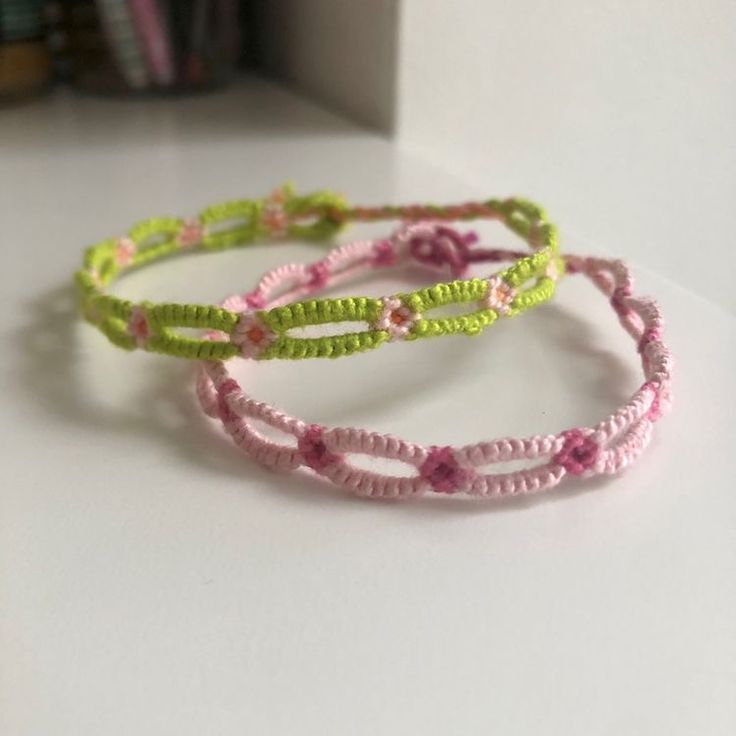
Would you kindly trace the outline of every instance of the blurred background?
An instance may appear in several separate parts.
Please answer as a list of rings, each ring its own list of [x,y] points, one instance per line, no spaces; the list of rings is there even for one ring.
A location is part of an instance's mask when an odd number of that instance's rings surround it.
[[[0,0],[0,126],[3,109],[45,96],[95,94],[137,105],[136,123],[145,127],[145,106],[160,112],[160,100],[226,90],[263,75],[395,144],[403,153],[419,157],[485,193],[519,192],[541,200],[564,228],[568,247],[614,252],[634,259],[734,310],[736,301],[728,270],[712,263],[733,265],[732,249],[723,244],[731,225],[731,203],[736,192],[736,147],[732,139],[736,117],[736,4],[731,0],[561,1],[525,0],[509,3],[468,0],[102,0]],[[226,103],[212,102],[205,114],[212,130],[233,129],[242,113],[244,137],[254,108],[265,108],[256,94]],[[10,161],[17,128],[27,128],[27,117],[7,124],[3,142]],[[339,176],[330,172],[317,185],[334,184]],[[708,253],[710,260],[692,258],[694,248]],[[40,107],[33,122],[55,113]],[[201,127],[202,140],[211,132]]]
[[[0,92],[7,98],[46,92],[55,83],[70,83],[80,90],[117,95],[176,92],[210,89],[226,82],[240,59],[243,48],[239,25],[242,15],[237,1],[195,0],[184,2],[159,2],[155,0],[1,0],[0,5]]]

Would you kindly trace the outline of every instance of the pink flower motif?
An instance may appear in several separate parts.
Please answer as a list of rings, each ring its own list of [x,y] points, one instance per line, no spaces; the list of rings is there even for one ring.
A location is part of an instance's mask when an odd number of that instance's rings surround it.
[[[388,331],[390,341],[405,339],[411,329],[421,317],[421,315],[411,310],[397,297],[385,297],[381,299],[382,306],[380,315],[374,324],[374,329],[384,330]]]
[[[125,267],[131,264],[132,261],[137,249],[135,242],[131,239],[127,237],[120,237],[116,243],[114,256],[115,262],[119,267]]]
[[[187,219],[184,222],[177,236],[177,242],[181,247],[186,249],[191,248],[199,244],[202,240],[205,234],[205,227],[196,219]]]
[[[562,448],[552,459],[554,463],[563,467],[569,473],[573,475],[583,475],[593,468],[599,456],[601,448],[585,430],[573,429],[562,433],[564,440]]]
[[[384,239],[375,242],[372,248],[373,254],[371,262],[374,267],[386,267],[395,265],[398,259],[394,243],[388,239]]]
[[[282,237],[286,235],[288,226],[288,218],[283,210],[272,208],[267,208],[264,212],[262,218],[262,223],[273,237]]]
[[[470,252],[470,246],[478,241],[478,235],[474,232],[461,233],[454,229],[441,224],[429,222],[420,222],[406,227],[397,234],[397,240],[408,242],[410,255],[421,263],[438,269],[448,264],[454,277],[459,277],[464,273],[471,259]]]
[[[245,312],[240,315],[239,320],[231,334],[231,342],[239,346],[243,356],[249,358],[255,358],[266,348],[275,341],[277,336],[263,321],[257,313],[251,312]]]
[[[287,234],[289,222],[288,216],[285,210],[285,206],[288,196],[287,192],[282,188],[274,190],[265,203],[264,210],[261,217],[261,222],[272,236],[278,237],[282,237]]]
[[[453,449],[449,446],[439,447],[431,447],[427,457],[419,468],[419,475],[431,485],[434,491],[440,493],[453,494],[467,487],[475,474],[472,469],[462,467],[455,456]]]
[[[145,348],[151,335],[151,329],[146,314],[142,307],[138,306],[134,306],[129,319],[127,327],[128,333],[135,338],[136,344],[139,348]]]
[[[316,262],[308,266],[306,270],[309,277],[308,286],[316,289],[324,287],[328,282],[330,274],[328,266],[323,262]]]
[[[298,438],[298,449],[301,454],[305,464],[309,467],[318,472],[322,472],[328,467],[342,460],[342,456],[338,454],[330,452],[327,448],[323,440],[324,427],[314,424],[309,426],[305,432]]]
[[[507,314],[511,303],[516,295],[515,289],[509,285],[499,276],[492,276],[488,281],[488,288],[487,293],[482,303],[485,308],[493,309],[500,314]]]

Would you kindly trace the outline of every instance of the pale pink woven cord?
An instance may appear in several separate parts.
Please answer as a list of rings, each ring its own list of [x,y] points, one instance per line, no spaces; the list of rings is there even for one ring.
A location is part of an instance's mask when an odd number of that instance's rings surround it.
[[[568,430],[559,434],[516,439],[504,438],[458,447],[428,447],[358,428],[328,428],[311,425],[244,394],[222,362],[203,362],[196,388],[206,414],[220,419],[226,431],[246,454],[264,465],[279,470],[295,470],[306,465],[331,482],[361,496],[377,498],[407,498],[433,491],[492,498],[535,493],[555,487],[567,474],[589,475],[618,473],[632,463],[650,443],[654,422],[669,409],[672,356],[662,341],[663,320],[655,301],[632,295],[633,281],[628,267],[620,260],[567,256],[569,272],[586,274],[610,301],[623,327],[638,345],[644,371],[644,383],[622,407],[593,427]],[[413,259],[438,267],[437,256],[399,251],[394,259],[386,258],[386,240],[354,242],[336,249],[319,262],[309,265],[286,265],[267,273],[250,294],[231,297],[223,304],[233,311],[247,311],[254,302],[272,307],[314,293],[366,271]],[[441,253],[447,253],[445,264],[457,273],[472,260],[498,260],[515,257],[512,251],[490,250],[475,258],[467,235],[453,239],[444,227]],[[349,462],[351,453],[405,462],[413,472],[408,477],[386,475],[357,468]],[[266,438],[248,421],[255,419],[291,436],[296,444],[284,445]],[[537,461],[526,468],[506,473],[481,473],[480,467],[513,460]],[[457,243],[457,250],[448,252],[451,242]]]

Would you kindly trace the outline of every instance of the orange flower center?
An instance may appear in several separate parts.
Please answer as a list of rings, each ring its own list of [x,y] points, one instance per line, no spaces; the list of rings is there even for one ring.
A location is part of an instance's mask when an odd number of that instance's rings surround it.
[[[400,325],[405,322],[405,318],[403,314],[402,314],[397,310],[391,311],[390,319],[392,323],[396,325]]]
[[[255,344],[259,344],[265,337],[265,333],[260,327],[254,326],[248,330],[246,334],[251,342]]]

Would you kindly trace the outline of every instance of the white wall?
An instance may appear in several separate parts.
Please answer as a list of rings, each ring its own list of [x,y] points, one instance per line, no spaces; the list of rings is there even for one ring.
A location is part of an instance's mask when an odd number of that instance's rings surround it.
[[[712,292],[715,300],[736,310],[736,290],[731,285],[736,259],[731,241],[736,184],[736,4],[730,0],[319,0],[259,0],[259,23],[268,68],[312,97],[381,132],[394,132],[401,147],[415,152],[468,182],[468,190],[457,195],[523,193],[542,202],[562,227],[565,248],[619,254],[658,271],[699,292]]]
[[[562,224],[568,246],[593,248],[632,257],[702,292],[713,285],[721,302],[736,306],[736,290],[731,287],[735,267],[733,207],[736,195],[736,3],[731,0],[553,0],[491,0],[403,0],[399,72],[398,138],[402,144],[464,175],[490,194],[520,192],[539,199]]]
[[[398,26],[398,0],[256,0],[257,33],[264,35],[258,41],[263,63],[268,70],[330,107],[368,126],[387,132],[394,128]]]

